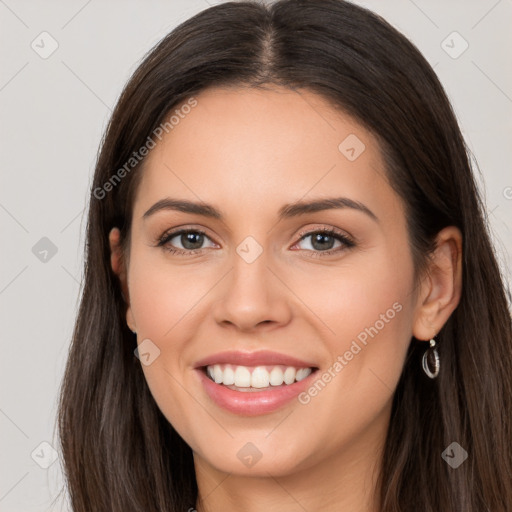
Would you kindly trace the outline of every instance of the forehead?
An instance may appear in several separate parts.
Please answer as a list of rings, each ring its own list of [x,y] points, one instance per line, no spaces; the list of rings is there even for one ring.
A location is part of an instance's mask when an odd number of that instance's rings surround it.
[[[379,147],[373,135],[351,117],[333,106],[324,98],[310,91],[275,88],[264,90],[248,88],[215,88],[206,90],[195,96],[195,106],[189,108],[175,107],[172,127],[147,157],[134,209],[147,208],[166,195],[185,197],[192,200],[202,199],[214,202],[238,201],[239,205],[259,212],[267,205],[289,202],[307,195],[313,196],[332,195],[333,190],[357,200],[364,196],[368,201],[377,200],[391,203],[396,200],[385,176],[384,165]]]

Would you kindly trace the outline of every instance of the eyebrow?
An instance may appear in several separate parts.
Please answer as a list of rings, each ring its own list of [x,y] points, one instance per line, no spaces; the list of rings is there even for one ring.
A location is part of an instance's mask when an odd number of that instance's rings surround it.
[[[361,202],[344,197],[337,197],[333,198],[325,198],[306,202],[302,201],[285,205],[278,210],[278,219],[282,220],[310,213],[332,209],[338,209],[347,208],[356,210],[365,214],[378,223],[378,217],[366,206]],[[167,197],[158,201],[143,214],[143,220],[160,211],[171,210],[200,215],[222,221],[224,221],[224,217],[218,209],[211,205],[203,202],[201,203]]]

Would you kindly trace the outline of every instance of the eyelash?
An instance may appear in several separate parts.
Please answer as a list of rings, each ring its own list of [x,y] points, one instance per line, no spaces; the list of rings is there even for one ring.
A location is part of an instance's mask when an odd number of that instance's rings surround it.
[[[298,243],[302,241],[309,236],[317,234],[321,234],[331,236],[341,242],[345,246],[325,251],[315,251],[303,249],[311,253],[310,257],[325,257],[353,247],[356,245],[352,239],[346,235],[331,228],[323,228],[299,233],[299,239]],[[183,250],[170,247],[165,247],[169,241],[179,235],[191,233],[201,234],[208,238],[208,234],[200,229],[183,229],[169,233],[164,233],[158,240],[157,247],[164,247],[164,249],[172,254],[183,256],[196,254],[201,252],[203,249],[189,250]]]

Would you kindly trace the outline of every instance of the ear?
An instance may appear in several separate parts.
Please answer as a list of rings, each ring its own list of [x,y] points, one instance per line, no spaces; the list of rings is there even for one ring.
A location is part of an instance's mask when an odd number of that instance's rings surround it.
[[[123,299],[124,299],[127,305],[126,320],[129,327],[133,332],[136,332],[136,328],[130,304],[127,277],[127,271],[125,261],[120,242],[121,238],[121,234],[119,229],[116,227],[111,229],[109,236],[109,241],[111,256],[111,266],[113,271],[119,279],[121,287]]]
[[[427,271],[420,288],[413,323],[413,334],[416,339],[427,341],[432,338],[439,332],[459,303],[462,289],[462,234],[456,226],[449,226],[440,231],[436,238],[436,248],[430,259]]]

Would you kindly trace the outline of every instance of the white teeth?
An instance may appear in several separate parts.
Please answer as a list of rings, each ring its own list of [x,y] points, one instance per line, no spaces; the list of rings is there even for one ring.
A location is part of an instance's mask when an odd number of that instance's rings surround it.
[[[233,385],[235,382],[235,375],[234,371],[231,367],[227,367],[224,369],[223,378],[223,384],[226,385]]]
[[[265,388],[269,386],[269,381],[270,379],[268,371],[263,367],[256,367],[253,371],[251,377],[251,387],[258,388]]]
[[[302,368],[298,370],[297,370],[295,379],[298,381],[300,381],[310,375],[311,371],[311,369],[309,368]]]
[[[284,380],[284,376],[282,370],[279,368],[273,368],[271,372],[270,373],[270,384],[273,386],[278,386],[283,384]]]
[[[217,383],[222,383],[223,381],[223,372],[220,366],[221,365],[214,365],[214,381]]]
[[[248,368],[242,366],[238,366],[234,373],[234,385],[238,387],[251,387],[251,374]]]
[[[284,373],[284,380],[285,384],[292,384],[295,380],[296,372],[295,368],[291,367],[287,367]]]
[[[267,367],[263,366],[253,367],[238,366],[234,367],[228,364],[222,365],[216,364],[212,366],[207,366],[206,371],[210,378],[218,384],[222,384],[228,386],[234,385],[240,388],[256,388],[260,389],[274,386],[289,385],[302,380],[311,374],[313,368],[299,368],[280,366]]]

